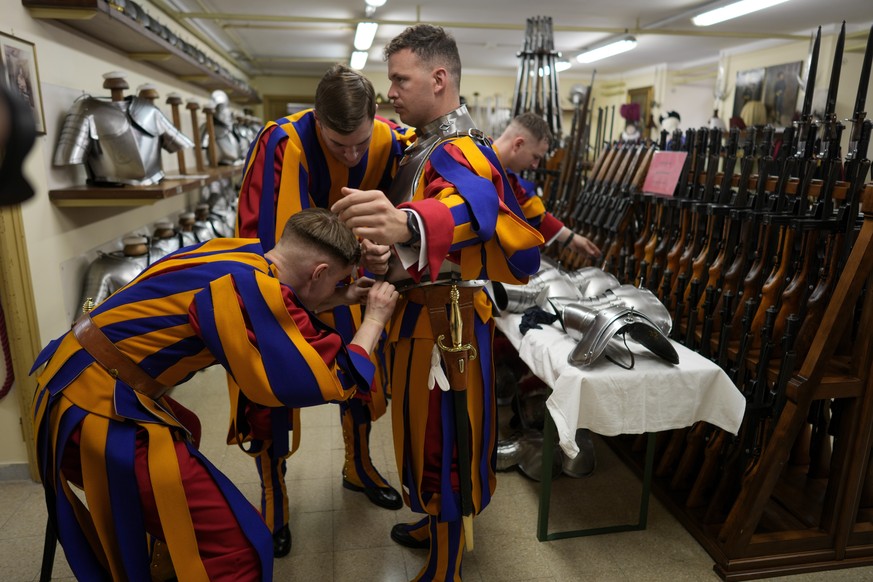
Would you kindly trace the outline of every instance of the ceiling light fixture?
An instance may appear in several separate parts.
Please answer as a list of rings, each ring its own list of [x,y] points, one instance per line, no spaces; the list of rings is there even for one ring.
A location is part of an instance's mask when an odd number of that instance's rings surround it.
[[[626,36],[610,43],[593,49],[587,50],[577,55],[576,60],[580,63],[587,64],[626,52],[632,50],[637,46],[637,42],[635,38],[631,36]]]
[[[365,0],[365,2],[368,6],[379,7],[383,6],[386,2],[388,0]]]
[[[692,18],[693,24],[697,26],[708,26],[741,16],[786,2],[788,0],[741,0],[741,1],[706,12]]]
[[[357,70],[362,70],[365,66],[368,59],[368,52],[364,51],[353,51],[351,55],[350,62],[350,68]]]
[[[359,22],[357,26],[354,41],[354,46],[357,51],[366,51],[370,49],[374,40],[376,32],[378,28],[378,23],[374,22]]]
[[[568,60],[564,59],[560,59],[555,61],[554,70],[558,73],[565,71],[571,68],[572,64]],[[547,76],[551,74],[551,67],[548,65],[538,68],[538,74],[540,77]]]

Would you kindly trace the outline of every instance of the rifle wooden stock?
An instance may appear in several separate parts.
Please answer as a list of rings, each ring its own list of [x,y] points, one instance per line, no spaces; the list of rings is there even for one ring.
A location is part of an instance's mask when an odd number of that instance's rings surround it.
[[[670,489],[677,490],[685,490],[691,486],[693,477],[697,474],[707,442],[707,437],[712,429],[711,425],[703,421],[698,421],[692,426],[687,434],[686,444],[670,484]]]
[[[843,244],[844,233],[838,231],[829,240],[828,259],[826,268],[821,269],[817,283],[810,294],[805,306],[805,313],[795,343],[795,351],[800,354],[806,354],[811,346],[814,337],[820,325],[821,319],[837,278],[837,269],[840,250]]]
[[[665,477],[672,474],[674,468],[681,457],[686,442],[690,427],[683,427],[685,428],[676,429],[671,432],[669,440],[662,454],[655,472],[656,477]]]
[[[780,305],[773,329],[773,337],[782,338],[788,316],[794,314],[802,318],[804,314],[805,301],[808,295],[809,287],[810,272],[816,259],[816,250],[819,238],[819,232],[816,227],[803,233],[802,252],[800,259],[802,263],[800,268],[784,289],[779,300]]]
[[[762,287],[760,295],[760,302],[752,324],[753,341],[752,348],[760,347],[760,337],[757,332],[762,329],[766,315],[766,311],[773,306],[778,310],[782,292],[786,285],[786,281],[792,261],[792,254],[796,232],[796,228],[790,225],[783,228],[783,241],[779,261]]]
[[[686,506],[690,508],[696,508],[706,505],[710,494],[717,481],[719,473],[719,459],[727,437],[726,431],[719,429],[714,429],[703,452],[703,462],[687,498]]]

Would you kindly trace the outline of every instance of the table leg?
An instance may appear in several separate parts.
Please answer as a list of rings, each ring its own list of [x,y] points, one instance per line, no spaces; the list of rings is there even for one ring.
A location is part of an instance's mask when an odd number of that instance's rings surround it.
[[[540,484],[540,492],[537,531],[537,537],[540,542],[577,537],[629,531],[644,530],[647,525],[648,509],[653,469],[656,437],[654,433],[648,433],[645,465],[642,483],[639,517],[638,522],[634,524],[624,524],[559,532],[548,533],[548,527],[552,480],[552,467],[556,434],[556,428],[553,420],[550,415],[546,413],[543,437],[542,466],[542,476]]]

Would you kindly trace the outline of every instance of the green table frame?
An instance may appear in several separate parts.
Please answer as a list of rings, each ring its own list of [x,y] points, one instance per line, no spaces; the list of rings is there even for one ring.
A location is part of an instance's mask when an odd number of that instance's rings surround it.
[[[554,448],[557,432],[556,427],[551,415],[547,412],[545,416],[543,437],[542,472],[538,514],[537,537],[540,542],[577,537],[631,531],[646,530],[653,469],[656,437],[654,433],[648,433],[645,466],[643,475],[639,517],[637,523],[616,525],[549,533],[548,527],[552,482],[552,468],[554,457]]]

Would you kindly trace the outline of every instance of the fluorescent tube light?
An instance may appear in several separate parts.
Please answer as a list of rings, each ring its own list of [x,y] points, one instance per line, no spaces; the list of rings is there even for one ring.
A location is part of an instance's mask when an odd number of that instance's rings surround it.
[[[586,64],[600,60],[632,50],[636,47],[638,41],[633,37],[626,37],[619,40],[591,50],[582,53],[576,56],[576,60],[580,63]]]
[[[386,2],[388,0],[365,0],[365,3],[369,6],[375,7],[379,7],[383,6]]]
[[[357,26],[354,41],[354,46],[357,51],[366,51],[370,49],[374,40],[376,32],[378,28],[378,23],[374,22],[359,22]]]
[[[363,69],[368,59],[368,52],[364,51],[353,51],[351,55],[350,62],[350,68],[357,70]]]
[[[719,8],[705,12],[691,19],[695,26],[708,26],[741,16],[776,5],[786,2],[788,0],[741,0],[741,1]]]
[[[571,64],[568,60],[562,59],[555,62],[555,71],[558,73],[565,71],[571,68]],[[540,77],[547,76],[551,74],[551,66],[546,65],[538,68],[538,74]]]

